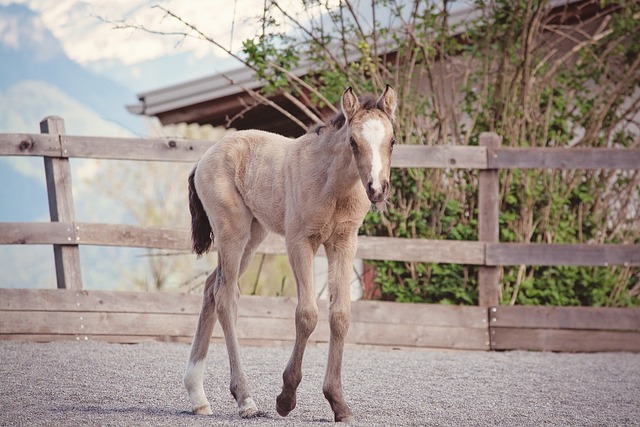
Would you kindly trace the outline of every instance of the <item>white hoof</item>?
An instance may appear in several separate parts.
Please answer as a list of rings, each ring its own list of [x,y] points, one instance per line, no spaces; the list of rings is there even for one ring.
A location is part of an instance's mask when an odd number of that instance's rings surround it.
[[[202,406],[196,407],[192,409],[193,414],[200,415],[212,415],[212,411],[210,406],[211,405],[207,404]]]
[[[211,415],[212,413],[210,405],[203,388],[204,361],[203,360],[193,363],[189,361],[183,380],[188,393],[193,413],[199,415]]]
[[[250,418],[254,417],[261,416],[261,412],[257,408],[257,407],[252,398],[248,397],[239,408],[239,416],[242,418]]]

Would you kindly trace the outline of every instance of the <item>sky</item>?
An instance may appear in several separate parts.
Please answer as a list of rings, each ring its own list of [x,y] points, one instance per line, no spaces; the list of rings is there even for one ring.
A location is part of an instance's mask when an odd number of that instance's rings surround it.
[[[67,55],[73,60],[83,65],[94,65],[101,62],[117,61],[128,66],[184,51],[190,52],[195,59],[213,56],[221,59],[220,68],[239,66],[237,62],[221,60],[228,59],[227,54],[207,41],[193,37],[184,37],[180,35],[159,35],[132,28],[114,29],[119,26],[141,26],[152,31],[168,33],[185,31],[185,25],[167,14],[161,8],[169,10],[229,49],[238,52],[243,40],[255,36],[260,27],[259,19],[264,7],[264,0],[215,0],[207,2],[192,0],[0,0],[0,4],[16,3],[25,5],[40,14],[45,25],[61,42]],[[301,10],[301,0],[283,0],[282,5],[295,14]]]
[[[202,77],[242,66],[221,49],[200,38],[167,33],[182,33],[187,29],[183,23],[168,15],[162,8],[170,11],[231,51],[238,52],[244,40],[254,37],[260,33],[262,16],[266,0],[210,0],[206,1],[190,0],[0,0],[0,4],[16,3],[25,5],[40,14],[44,24],[62,44],[66,54],[70,59],[95,71],[109,72],[116,67],[128,67],[133,75],[145,72],[143,67],[135,68],[140,64],[180,53],[187,53],[185,61],[190,61],[191,71],[184,74],[193,78],[194,70],[201,61]],[[278,0],[279,6],[303,23],[311,16],[319,16],[319,7],[305,9],[303,0]],[[357,9],[368,16],[370,8],[369,0],[351,0]],[[180,67],[176,67],[176,74],[171,81],[161,82],[160,86],[182,82]],[[287,20],[276,16],[282,30],[288,30]],[[324,0],[330,5],[340,0]],[[139,30],[131,27],[143,27],[149,31]],[[454,7],[465,1],[454,1]],[[145,86],[144,90],[157,89]],[[151,32],[162,32],[164,35]]]
[[[213,1],[225,7],[211,7],[203,6],[204,2],[192,0],[166,0],[162,1],[138,0],[0,0],[2,4],[16,3],[23,4],[40,13],[45,24],[62,43],[68,56],[75,61],[85,65],[94,61],[117,60],[128,65],[156,58],[173,53],[178,49],[190,50],[198,57],[212,54],[223,57],[222,52],[214,50],[207,42],[189,38],[161,36],[131,29],[113,30],[116,25],[123,22],[133,25],[141,25],[150,29],[168,32],[181,30],[185,27],[173,19],[165,16],[163,11],[152,6],[158,5],[172,11],[212,36],[231,46],[231,22],[244,22],[262,1],[250,0],[241,1],[243,6],[235,9],[227,7],[229,2]],[[234,39],[243,37],[243,28],[249,30],[245,25],[234,25]]]

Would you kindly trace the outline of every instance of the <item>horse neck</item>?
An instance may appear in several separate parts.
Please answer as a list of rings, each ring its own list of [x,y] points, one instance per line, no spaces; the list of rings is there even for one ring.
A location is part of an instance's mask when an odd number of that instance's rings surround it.
[[[317,153],[316,158],[325,160],[316,162],[316,167],[320,168],[320,176],[324,175],[325,179],[324,190],[329,194],[337,198],[345,197],[351,194],[360,180],[356,164],[350,147],[346,138],[347,132],[345,127],[337,131],[329,132],[324,135],[320,135],[320,141],[316,145],[321,152]]]

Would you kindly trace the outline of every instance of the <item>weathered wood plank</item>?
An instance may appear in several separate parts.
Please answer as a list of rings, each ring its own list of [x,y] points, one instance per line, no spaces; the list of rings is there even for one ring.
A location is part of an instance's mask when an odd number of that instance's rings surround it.
[[[72,223],[61,223],[49,222],[47,223],[0,223],[0,244],[50,244],[54,243],[61,244],[66,242],[71,243],[75,241],[76,237],[75,229]]]
[[[421,262],[448,262],[464,264],[481,264],[484,260],[484,246],[478,242],[470,242],[379,237],[359,236],[357,257],[365,259],[401,260]],[[157,229],[148,227],[131,225],[101,224],[84,224],[77,224],[80,243],[98,245],[141,247],[182,250],[191,251],[189,230]],[[260,246],[257,252],[271,254],[287,254],[284,237],[270,233]],[[318,252],[318,256],[324,256],[324,249],[320,248]]]
[[[124,334],[131,336],[139,335],[147,336],[192,337],[195,331],[198,315],[146,313],[87,312],[27,311],[0,311],[0,334],[71,335],[87,336]],[[291,341],[295,339],[294,319],[243,317],[238,317],[237,331],[239,339],[284,340]],[[320,342],[328,342],[329,326],[327,322],[319,322],[310,340]],[[217,338],[224,337],[218,323],[214,329],[213,336]]]
[[[19,155],[129,160],[196,162],[215,141],[208,141],[162,138],[151,139],[98,137],[66,135],[62,138],[62,146],[59,139],[51,135],[23,134],[1,134],[0,139],[0,155]],[[411,167],[483,169],[487,167],[486,148],[482,147],[454,146],[418,146],[398,145],[395,150],[392,162],[392,167],[405,168]]]
[[[111,159],[151,161],[175,161],[196,162],[215,141],[205,141],[174,139],[150,139],[67,136],[63,140],[63,151],[65,156],[73,157]],[[392,167],[468,168],[473,169],[481,169],[486,168],[486,148],[482,147],[450,146],[417,146],[399,145],[394,152]]]
[[[196,162],[204,153],[215,141],[207,141],[176,139],[155,139],[121,138],[91,137],[79,136],[65,136],[62,141],[64,155],[70,157],[129,160],[156,161]]]
[[[635,332],[555,329],[530,329],[508,328],[497,328],[491,330],[491,348],[495,350],[525,350],[571,352],[598,352],[619,351],[640,352],[640,333]]]
[[[497,169],[489,169],[479,171],[478,206],[478,240],[484,243],[499,241],[499,212],[500,208],[499,191],[499,173]],[[485,266],[484,257],[479,270],[478,282],[479,306],[487,307],[498,304],[500,299],[499,272],[498,267]],[[491,150],[501,146],[501,139],[497,134],[484,132],[480,136],[480,145]]]
[[[396,147],[392,161],[392,166],[402,168],[415,167],[438,168],[494,169],[536,168],[541,169],[640,169],[640,149],[527,147],[507,147],[493,148],[469,146],[426,146],[400,145]],[[0,155],[94,158],[149,161],[169,161],[196,162],[215,141],[208,141],[162,138],[151,139],[94,137],[66,135],[61,140],[55,135],[21,134],[0,134]]]
[[[192,343],[192,337],[151,336],[135,335],[100,335],[84,336],[72,334],[0,334],[0,340],[22,341],[33,342],[44,342],[42,343],[65,341],[98,341],[122,344],[137,344],[147,342],[176,342],[188,344]],[[213,338],[210,342],[224,342],[219,338]]]
[[[0,311],[35,311],[110,312],[152,314],[173,314],[198,315],[200,310],[202,298],[201,294],[191,294],[167,292],[118,292],[93,290],[89,291],[80,291],[45,289],[0,289]],[[294,318],[296,299],[289,297],[271,297],[243,295],[239,300],[238,315],[244,317]],[[328,310],[325,302],[319,301],[318,305],[321,313]]]
[[[577,307],[516,306],[499,306],[490,308],[490,328],[535,328],[558,329],[594,330],[629,331],[640,332],[640,309],[634,308]]]
[[[56,222],[49,223],[0,223],[0,244],[62,244],[69,243],[105,246],[118,246],[166,249],[184,251],[191,251],[190,231],[186,229],[173,229],[157,228],[137,225],[115,224]],[[283,236],[269,235],[261,245],[259,249],[259,253],[276,254],[286,254],[286,247]]]
[[[164,229],[136,225],[79,223],[0,223],[0,244],[67,244],[70,240],[77,244],[153,248],[183,251],[191,251],[190,232],[185,229]],[[393,260],[401,260],[417,262],[447,262],[465,264],[482,264],[484,260],[484,245],[480,242],[475,242],[359,236],[357,256],[364,259]],[[286,254],[286,245],[283,236],[270,234],[260,246],[257,252],[271,254]],[[317,255],[324,256],[324,249],[320,248]]]
[[[22,290],[2,289],[0,293],[0,334],[69,335],[117,335],[121,332],[128,336],[156,336],[189,337],[194,333],[201,300],[197,295],[160,293],[46,290]],[[353,302],[350,332],[347,341],[354,344],[431,347],[445,347],[482,349],[488,341],[486,310],[478,307],[457,307],[366,301]],[[239,321],[238,332],[241,339],[283,340],[288,341],[295,339],[295,299],[252,296],[241,296],[239,303]],[[319,300],[319,323],[311,339],[316,342],[326,342],[329,336],[328,301]],[[213,337],[223,337],[217,327]]]
[[[432,146],[410,145],[398,145],[394,150],[391,163],[392,167],[401,168],[419,167],[426,168],[452,168],[475,169],[485,169],[487,166],[487,151],[486,147],[467,146]]]
[[[0,340],[39,342],[72,341],[82,341],[86,340],[125,344],[135,344],[147,342],[174,342],[178,343],[191,344],[192,340],[192,336],[161,336],[153,335],[149,336],[141,335],[75,335],[53,334],[49,335],[41,334],[0,334]],[[247,339],[239,339],[241,346],[291,346],[293,341],[277,340]],[[212,337],[211,343],[218,344],[224,344],[225,340],[221,337]],[[309,342],[308,346],[316,346],[325,345],[325,342]]]
[[[135,336],[192,337],[197,320],[197,315],[165,314],[154,313],[74,312],[8,311],[0,313],[0,334],[54,334],[88,336],[107,335],[116,336],[124,331],[126,335]],[[294,319],[239,317],[237,330],[239,339],[295,340]],[[328,325],[319,324],[310,339],[314,341],[328,341]],[[219,323],[214,329],[213,336],[217,338],[223,337]]]
[[[189,315],[137,313],[90,312],[34,311],[0,311],[0,333],[7,334],[24,334],[28,333],[39,334],[95,335],[107,334],[114,335],[124,332],[129,335],[159,335],[186,336],[193,333],[197,319],[196,315]]]
[[[199,314],[201,302],[201,296],[197,294],[146,292],[120,292],[91,290],[85,291],[47,289],[0,289],[0,311],[37,311],[106,312],[180,314]]]
[[[75,212],[72,189],[71,170],[69,160],[65,158],[56,158],[44,157],[45,176],[47,185],[47,192],[49,204],[50,217],[52,222],[73,222],[75,218]],[[82,284],[79,247],[73,242],[64,244],[57,244],[53,246],[57,285],[57,288],[82,289]],[[63,138],[65,132],[64,122],[60,117],[50,116],[40,122],[41,133]]]
[[[86,312],[30,311],[0,311],[0,335],[74,335],[79,337],[116,336],[122,333],[129,337],[134,336],[183,337],[191,337],[195,330],[197,315],[143,313]],[[485,350],[489,348],[488,331],[483,329],[413,325],[409,328],[402,324],[351,322],[347,342],[356,344],[413,347],[448,348]],[[295,324],[293,318],[271,318],[239,317],[237,329],[239,340],[264,340],[293,341],[295,337]],[[313,342],[329,342],[329,323],[321,320],[309,340]],[[214,338],[223,338],[220,326],[216,325],[213,334]]]
[[[520,148],[505,147],[501,148],[491,148],[489,151],[488,164],[490,168],[501,169],[632,169],[640,169],[640,149],[587,148],[554,148],[550,147],[538,148]]]
[[[640,330],[640,310],[573,307],[496,307],[491,312],[491,336],[488,329],[486,309],[479,307],[459,307],[367,301],[360,301],[352,303],[352,318],[347,342],[360,345],[437,348],[488,349],[490,335],[495,349],[523,349],[565,351],[637,351],[634,346],[620,346],[620,336],[628,340],[638,339]],[[144,341],[156,336],[163,340],[182,340],[187,342],[194,332],[201,301],[199,295],[166,293],[0,289],[0,339],[13,336],[40,338],[60,336],[133,342]],[[239,302],[239,336],[244,341],[266,341],[291,342],[295,337],[294,317],[296,298],[242,296]],[[328,303],[321,299],[319,306],[319,323],[311,342],[323,343],[328,340]],[[633,332],[637,335],[597,335],[604,330],[608,332]],[[581,332],[577,335],[550,334],[549,330]],[[592,332],[602,339],[594,343],[589,337]],[[218,326],[213,336],[221,340],[221,332]],[[569,344],[563,347],[565,337]]]
[[[46,289],[0,289],[0,311],[118,312],[123,313],[199,315],[202,298],[200,294],[145,292],[78,291]],[[478,307],[453,306],[399,303],[379,301],[357,301],[352,303],[352,322],[377,323],[413,325],[450,326],[466,328],[487,329],[486,309]],[[242,295],[239,301],[238,312],[239,317],[294,319],[297,299],[289,297],[271,297]],[[328,321],[329,310],[327,300],[318,300],[319,321]]]
[[[364,259],[389,260],[402,260],[412,262],[435,262],[483,265],[486,251],[486,266],[514,265],[591,265],[596,266],[619,265],[640,265],[640,245],[619,245],[504,243],[488,243],[468,241],[456,241],[359,236],[357,257]],[[72,242],[79,244],[154,248],[187,251],[191,250],[189,231],[185,229],[162,229],[135,225],[72,223],[0,223],[0,244],[68,244]],[[260,247],[258,252],[270,254],[287,254],[283,236],[269,235]],[[321,257],[325,252],[321,249],[318,253]]]
[[[441,262],[478,265],[484,263],[484,244],[480,242],[419,239],[359,236],[358,243],[357,257],[362,259],[383,260],[392,260],[414,262]]]
[[[487,265],[499,266],[504,265],[529,265],[552,266],[563,265],[596,266],[623,265],[640,266],[640,245],[614,244],[549,244],[527,243],[487,243],[486,248],[486,261]]]
[[[191,243],[189,230],[183,229],[174,229],[156,228],[137,225],[112,224],[75,223],[78,243],[94,245],[157,248],[184,251],[191,251]]]
[[[0,156],[32,156],[55,157],[62,157],[62,150],[59,136],[51,134],[0,134]]]
[[[487,310],[481,307],[461,306],[451,306],[432,304],[424,304],[402,303],[383,301],[354,301],[351,305],[351,321],[357,323],[373,323],[396,324],[404,325],[410,328],[415,325],[464,328],[475,329],[487,329]]]
[[[466,328],[430,326],[413,325],[409,328],[403,325],[382,323],[378,324],[353,322],[350,326],[347,341],[359,344],[369,344],[395,346],[441,348],[476,350],[489,350],[489,335],[487,330]]]
[[[0,223],[0,244],[83,244],[105,246],[113,246],[136,247],[166,249],[190,251],[191,247],[189,230],[183,229],[168,229],[135,225],[63,222],[53,222],[49,223]]]

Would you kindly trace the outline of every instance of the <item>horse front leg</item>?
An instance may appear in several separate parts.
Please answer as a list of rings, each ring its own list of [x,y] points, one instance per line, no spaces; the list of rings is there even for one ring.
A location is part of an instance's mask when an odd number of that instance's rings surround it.
[[[287,244],[290,263],[296,280],[298,300],[295,316],[296,337],[292,354],[283,373],[283,385],[282,390],[276,400],[276,410],[282,417],[286,416],[296,407],[296,391],[302,379],[302,361],[306,345],[309,337],[316,327],[318,315],[318,310],[313,286],[312,263],[315,250],[307,241],[297,243],[288,241]]]
[[[353,413],[344,398],[341,377],[343,354],[345,339],[348,331],[350,318],[350,279],[357,245],[355,234],[353,238],[346,238],[328,242],[325,246],[329,268],[330,320],[330,336],[328,362],[323,387],[324,396],[329,402],[334,413],[335,422],[350,422],[354,421]]]

